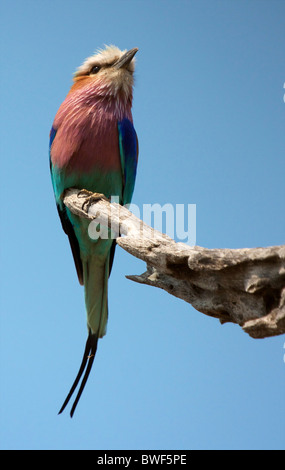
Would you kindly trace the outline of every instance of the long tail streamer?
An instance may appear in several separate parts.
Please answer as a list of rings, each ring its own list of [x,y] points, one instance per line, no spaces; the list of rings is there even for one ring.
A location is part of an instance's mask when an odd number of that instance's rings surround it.
[[[75,380],[66,398],[58,414],[61,414],[65,408],[74,392],[79,382],[84,371],[85,370],[84,376],[83,376],[81,384],[74,402],[71,409],[70,416],[72,417],[80,398],[83,391],[89,375],[92,367],[97,349],[98,337],[89,330],[89,334],[87,339],[85,348],[80,368],[77,375]]]

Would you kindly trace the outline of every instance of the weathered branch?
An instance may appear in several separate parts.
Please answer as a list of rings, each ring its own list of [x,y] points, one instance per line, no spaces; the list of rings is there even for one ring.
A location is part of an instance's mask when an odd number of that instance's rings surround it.
[[[182,243],[177,243],[169,237],[151,228],[122,206],[102,199],[91,203],[88,212],[81,207],[88,198],[83,194],[78,195],[78,190],[72,189],[66,192],[64,202],[71,211],[79,216],[93,220],[112,229],[118,245],[133,255],[147,263],[147,271],[140,275],[126,276],[136,282],[161,288],[171,294],[188,302],[197,310],[205,314],[219,319],[222,323],[229,322],[238,323],[252,338],[262,338],[285,333],[285,246],[277,246],[262,248],[226,249],[209,249],[197,246],[191,247]]]

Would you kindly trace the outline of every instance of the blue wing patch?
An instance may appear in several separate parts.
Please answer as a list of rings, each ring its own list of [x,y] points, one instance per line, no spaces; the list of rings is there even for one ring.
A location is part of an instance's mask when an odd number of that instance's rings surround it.
[[[54,138],[56,134],[56,129],[55,131],[54,127],[52,127],[50,133],[49,149],[51,149],[51,145],[52,145]]]
[[[119,142],[120,154],[122,171],[123,179],[123,204],[129,204],[131,201],[134,188],[137,168],[138,154],[138,142],[136,133],[132,123],[129,119],[126,118],[119,122],[118,121]]]
[[[51,147],[56,134],[56,130],[52,127],[50,131],[49,140],[49,154],[50,170],[52,166],[51,159]]]

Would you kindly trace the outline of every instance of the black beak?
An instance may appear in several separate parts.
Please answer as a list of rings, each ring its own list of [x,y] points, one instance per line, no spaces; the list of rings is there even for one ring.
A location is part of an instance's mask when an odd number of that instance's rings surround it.
[[[129,64],[137,52],[138,50],[138,48],[133,48],[125,53],[113,66],[114,67],[118,69],[122,68],[126,68]]]

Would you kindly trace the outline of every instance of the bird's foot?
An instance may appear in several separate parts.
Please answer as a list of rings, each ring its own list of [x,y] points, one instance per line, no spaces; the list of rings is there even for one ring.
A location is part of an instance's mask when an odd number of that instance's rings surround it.
[[[110,200],[103,194],[101,193],[94,193],[85,189],[83,189],[79,191],[77,196],[80,197],[84,197],[87,199],[83,202],[82,206],[82,210],[84,210],[88,211],[88,210],[93,203],[97,201],[102,199],[108,201]]]

